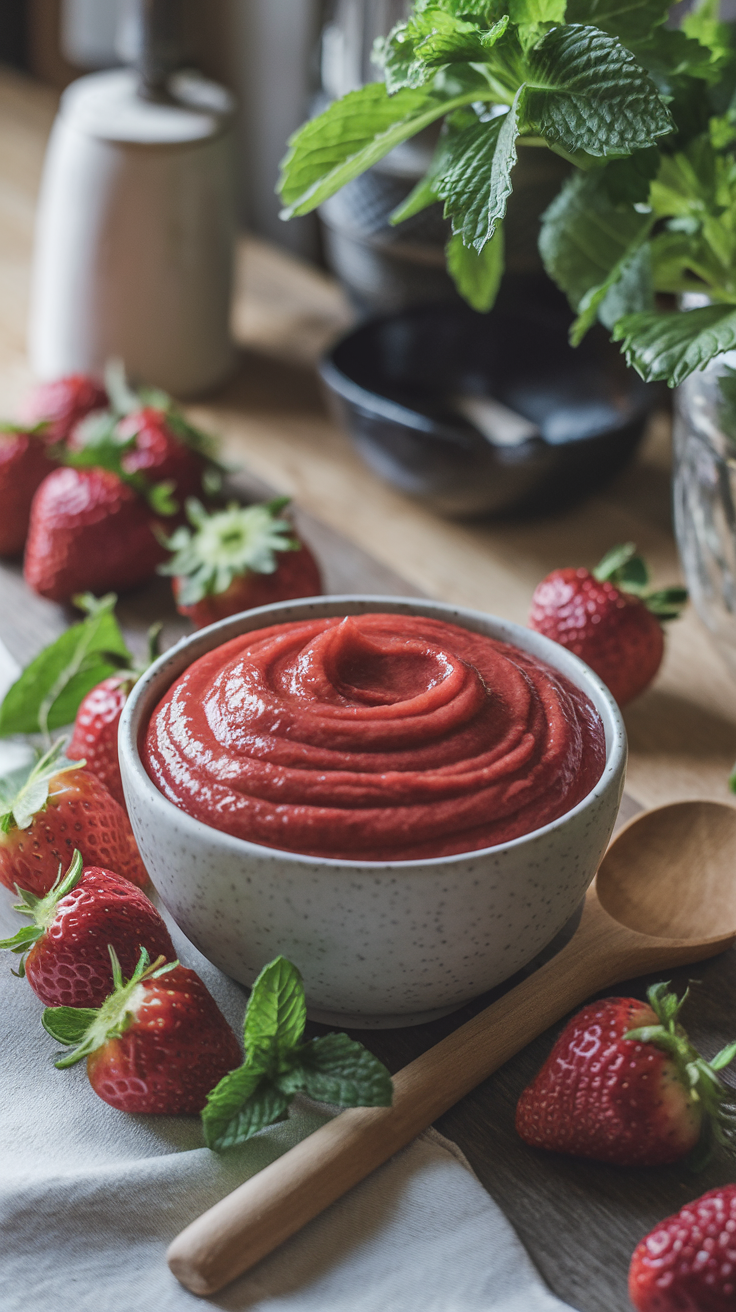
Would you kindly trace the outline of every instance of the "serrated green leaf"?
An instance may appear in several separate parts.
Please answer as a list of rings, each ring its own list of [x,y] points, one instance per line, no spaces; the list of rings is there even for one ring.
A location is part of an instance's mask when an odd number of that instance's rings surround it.
[[[259,1072],[246,1064],[225,1076],[208,1096],[207,1103],[201,1114],[207,1147],[220,1152],[243,1142],[268,1125],[283,1118],[289,1103],[289,1098]]]
[[[132,660],[114,615],[116,597],[111,593],[88,618],[68,629],[30,663],[9,690],[0,707],[0,736],[47,732],[71,723],[84,696],[100,681],[115,672],[116,667],[103,653],[115,653],[128,661]]]
[[[643,226],[606,277],[598,286],[588,290],[581,300],[578,315],[570,330],[570,341],[573,346],[577,346],[599,317],[610,327],[624,314],[650,308],[653,303],[653,292],[648,248],[644,244],[654,222],[654,216],[649,216],[648,222]]]
[[[300,1049],[298,1056],[304,1080],[303,1090],[310,1097],[345,1107],[364,1106],[391,1106],[393,1098],[393,1086],[389,1072],[377,1058],[360,1044],[343,1033],[333,1033],[314,1040]]]
[[[244,1025],[244,1037],[247,1054],[261,1041],[274,1039],[280,1051],[284,1052],[300,1043],[306,1022],[306,1007],[302,977],[297,968],[282,955],[262,969],[254,984],[247,1008]]]
[[[579,311],[585,296],[605,282],[614,268],[625,263],[625,257],[647,231],[651,221],[649,216],[640,214],[630,206],[620,207],[612,203],[605,184],[604,170],[595,169],[589,173],[578,173],[567,182],[542,217],[539,241],[539,249],[547,272],[566,294],[573,309]]]
[[[565,19],[567,0],[509,0],[509,15],[512,22],[519,25],[536,25],[546,23],[563,23]]]
[[[732,39],[729,24],[720,21],[720,0],[702,0],[683,19],[681,27],[686,36],[692,39],[707,50],[713,59],[718,59],[731,53]]]
[[[488,312],[495,302],[504,271],[504,248],[503,225],[498,222],[493,236],[480,253],[472,247],[465,246],[460,235],[452,235],[446,247],[447,267],[460,293],[472,308],[480,312]]]
[[[591,24],[609,34],[618,37],[625,44],[646,38],[654,28],[664,23],[671,7],[669,0],[568,0],[566,17],[568,23]]]
[[[460,105],[467,104],[483,95],[479,78],[477,86],[463,90],[456,96],[445,96],[429,90],[404,88],[390,97],[383,82],[371,83],[335,102],[319,116],[303,125],[290,139],[288,152],[283,161],[279,189],[285,207],[281,216],[286,218],[308,213],[399,144]]]
[[[695,371],[702,368],[715,357],[736,347],[736,304],[720,304],[692,310],[669,313],[648,312],[625,316],[615,326],[613,335],[615,341],[620,341],[627,360],[646,381],[666,381],[670,387],[677,385]]]
[[[582,151],[591,157],[625,156],[654,144],[657,139],[673,131],[673,122],[654,85],[631,54],[618,40],[590,26],[569,25],[552,29],[528,54],[529,72],[525,111],[530,130],[542,135],[549,144],[572,156]]]
[[[42,1017],[42,1024],[47,1031],[56,1041],[66,1045],[74,1045],[83,1041],[91,1024],[96,1020],[99,1013],[94,1009],[65,1007],[45,1008]]]
[[[511,171],[517,159],[517,140],[524,99],[523,86],[516,94],[513,104],[506,114],[487,123],[476,120],[459,128],[449,125],[442,158],[434,184],[436,192],[445,201],[444,214],[452,220],[453,232],[461,237],[466,247],[473,246],[479,254],[492,237],[497,223],[503,219],[511,189]]]

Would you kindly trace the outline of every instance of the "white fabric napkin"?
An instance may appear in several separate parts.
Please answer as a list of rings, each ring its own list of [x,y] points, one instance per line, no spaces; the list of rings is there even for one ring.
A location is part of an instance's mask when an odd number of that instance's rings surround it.
[[[178,1284],[165,1263],[166,1246],[184,1226],[327,1119],[329,1113],[305,1100],[294,1104],[288,1121],[264,1130],[247,1143],[220,1156],[203,1147],[199,1117],[128,1116],[100,1101],[88,1084],[84,1063],[64,1072],[52,1066],[58,1046],[40,1026],[42,1007],[26,981],[13,976],[14,955],[0,952],[0,1252],[0,1306],[4,1312],[188,1312],[209,1306],[228,1312],[564,1312],[565,1306],[546,1289],[512,1228],[472,1172],[458,1147],[429,1130],[242,1278],[213,1298],[199,1299]],[[247,992],[204,959],[167,917],[178,954],[202,977],[237,1034],[241,1034]],[[11,909],[15,897],[0,887],[0,937],[8,936],[26,921]],[[0,775],[21,764],[22,750],[0,742]],[[0,645],[0,682],[12,682],[14,665]]]

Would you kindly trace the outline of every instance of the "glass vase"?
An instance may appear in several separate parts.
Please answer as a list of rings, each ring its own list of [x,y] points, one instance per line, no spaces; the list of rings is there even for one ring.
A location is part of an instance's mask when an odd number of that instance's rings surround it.
[[[677,389],[674,428],[674,507],[676,535],[688,589],[698,615],[708,629],[733,675],[736,679],[736,352],[720,357],[704,371],[693,374]]]

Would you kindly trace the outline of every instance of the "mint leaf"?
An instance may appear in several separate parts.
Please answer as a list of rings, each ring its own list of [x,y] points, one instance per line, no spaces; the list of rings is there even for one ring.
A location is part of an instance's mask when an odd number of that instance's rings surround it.
[[[205,1138],[208,1147],[220,1151],[243,1142],[269,1124],[283,1118],[290,1100],[260,1072],[247,1064],[227,1074],[209,1094],[202,1115]]]
[[[302,978],[296,967],[281,956],[263,969],[254,984],[245,1019],[246,1058],[243,1066],[225,1076],[209,1095],[202,1116],[207,1145],[218,1151],[244,1141],[266,1125],[283,1118],[292,1096],[299,1091],[346,1106],[367,1105],[389,1105],[393,1094],[389,1073],[363,1046],[344,1035],[333,1035],[299,1046],[307,1017]]]
[[[566,20],[571,24],[590,24],[613,36],[617,36],[624,44],[645,39],[657,25],[663,24],[669,14],[670,0],[568,0]]]
[[[630,53],[614,38],[591,26],[570,25],[552,29],[528,54],[529,72],[525,108],[529,127],[570,157],[582,152],[593,157],[628,155],[635,150],[651,146],[657,138],[673,131],[673,122],[654,85]]]
[[[57,1041],[66,1045],[74,1045],[83,1041],[91,1024],[97,1019],[99,1012],[94,1009],[65,1007],[45,1008],[42,1017],[42,1024],[49,1034]]]
[[[333,103],[319,116],[303,125],[290,139],[288,152],[283,161],[279,189],[284,205],[282,217],[287,218],[308,213],[347,183],[379,160],[397,145],[455,108],[482,97],[482,81],[479,77],[477,84],[462,90],[455,96],[405,88],[390,97],[383,82],[371,83]],[[491,92],[485,83],[486,97]]]
[[[605,176],[607,169],[595,169],[588,173],[579,173],[567,182],[542,217],[539,248],[547,273],[567,295],[573,310],[580,311],[584,298],[594,289],[598,289],[635,248],[650,227],[651,217],[639,213],[632,207],[620,207],[613,204],[607,190]]]
[[[614,340],[620,341],[627,360],[646,381],[666,380],[670,387],[679,384],[693,372],[704,367],[714,357],[736,347],[736,304],[720,304],[692,310],[667,313],[647,312],[624,316],[616,325],[613,334]]]
[[[387,90],[392,95],[403,87],[419,88],[433,76],[437,67],[450,63],[484,61],[488,52],[505,31],[508,24],[508,16],[504,15],[488,29],[484,29],[475,22],[469,22],[436,5],[429,5],[414,11],[406,22],[399,22],[385,39],[379,39],[374,48],[373,59],[384,71]]]
[[[476,121],[457,128],[450,123],[438,177],[434,184],[436,192],[445,202],[444,216],[452,218],[453,231],[461,237],[466,246],[474,246],[479,253],[494,234],[496,223],[504,217],[507,203],[512,187],[510,174],[517,157],[516,144],[524,96],[523,86],[516,94],[513,104],[506,114],[487,123]]]
[[[466,246],[459,234],[452,235],[446,247],[447,267],[460,293],[472,308],[480,312],[488,312],[495,302],[504,270],[504,249],[503,226],[498,222],[493,236],[480,253],[473,247]]]
[[[579,313],[570,330],[570,341],[573,346],[577,346],[599,317],[611,327],[624,314],[649,308],[653,301],[649,252],[644,243],[654,222],[654,216],[650,216],[648,222],[634,238],[604,280],[596,287],[589,289],[580,302]]]
[[[68,629],[30,663],[9,690],[0,707],[0,736],[48,732],[72,722],[83,698],[98,683],[115,672],[119,665],[109,658],[111,654],[120,656],[122,664],[129,664],[132,660],[114,615],[116,595],[110,594],[99,601],[93,598],[87,599],[88,618]]]
[[[510,18],[513,23],[521,25],[535,25],[545,23],[564,23],[565,17],[567,0],[510,0],[509,7]]]
[[[246,1054],[265,1040],[275,1040],[278,1051],[285,1051],[296,1046],[302,1038],[306,1021],[306,1008],[302,977],[297,968],[281,955],[262,970],[254,983],[246,1013],[244,1027]]]
[[[391,1106],[393,1098],[393,1085],[388,1071],[378,1059],[358,1042],[341,1033],[333,1033],[313,1040],[298,1051],[299,1066],[303,1081],[302,1090],[310,1097],[342,1106]]]

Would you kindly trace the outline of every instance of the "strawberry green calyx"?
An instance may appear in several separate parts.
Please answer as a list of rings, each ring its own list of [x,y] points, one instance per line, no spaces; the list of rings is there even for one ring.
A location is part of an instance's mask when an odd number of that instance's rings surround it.
[[[621,591],[635,596],[661,621],[677,619],[688,601],[688,594],[685,588],[677,586],[657,590],[649,588],[649,572],[645,561],[637,552],[636,544],[630,542],[611,548],[592,572],[594,577],[600,582],[610,582]]]
[[[648,1000],[660,1023],[642,1027],[626,1032],[624,1039],[653,1044],[667,1053],[675,1063],[680,1081],[702,1113],[702,1127],[700,1140],[690,1158],[692,1169],[701,1169],[709,1160],[714,1140],[736,1155],[736,1097],[717,1075],[736,1058],[736,1042],[729,1044],[709,1061],[705,1060],[692,1045],[679,1021],[679,1014],[688,996],[688,991],[679,999],[670,991],[667,981],[650,986],[647,994]]]
[[[14,909],[23,915],[31,918],[35,924],[20,928],[14,936],[0,941],[0,947],[22,956],[17,974],[22,977],[25,973],[24,962],[26,953],[45,933],[55,918],[57,903],[76,886],[83,874],[83,863],[81,854],[77,848],[68,869],[63,876],[60,865],[57,879],[48,893],[42,897],[38,897],[32,893],[16,886],[21,902],[14,905]]]
[[[152,964],[147,950],[142,947],[140,957],[133,974],[128,981],[124,981],[119,960],[112,945],[108,945],[113,974],[113,991],[99,1009],[63,1007],[46,1008],[42,1017],[42,1025],[55,1040],[66,1045],[75,1045],[72,1052],[57,1059],[55,1065],[60,1069],[70,1067],[91,1054],[110,1040],[122,1036],[133,1023],[145,995],[142,984],[146,979],[156,979],[178,966],[178,960],[167,964],[161,955]]]
[[[233,501],[225,510],[209,514],[195,497],[187,500],[186,509],[192,528],[181,527],[164,543],[174,556],[158,569],[160,574],[176,576],[180,580],[177,600],[182,605],[192,605],[206,597],[226,592],[234,580],[249,573],[274,574],[278,566],[277,553],[300,550],[301,544],[294,535],[293,525],[279,514],[289,502],[289,497],[281,497],[268,502],[244,507]]]
[[[117,430],[118,416],[110,412],[94,413],[81,422],[77,431],[82,439],[82,445],[76,448],[64,446],[55,449],[53,454],[62,463],[78,469],[93,468],[102,468],[112,473],[145,500],[156,514],[167,517],[177,513],[179,506],[174,497],[174,484],[169,480],[154,484],[140,471],[127,471],[123,464],[123,458],[136,448],[136,434],[121,436]]]
[[[14,796],[0,800],[0,831],[7,833],[13,828],[25,829],[29,827],[37,813],[44,809],[48,798],[49,784],[52,779],[61,774],[82,768],[85,764],[85,760],[67,761],[63,754],[67,739],[58,739],[43,756],[38,760],[27,777]]]

